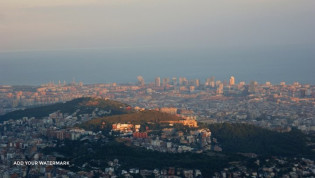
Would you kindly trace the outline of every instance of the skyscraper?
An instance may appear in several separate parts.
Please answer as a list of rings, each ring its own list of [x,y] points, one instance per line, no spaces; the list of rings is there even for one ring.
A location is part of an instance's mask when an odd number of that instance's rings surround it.
[[[258,83],[255,81],[251,81],[249,85],[249,87],[248,91],[251,93],[255,93],[256,92]]]
[[[179,80],[179,85],[182,85],[180,86],[184,85],[188,85],[188,80],[184,77],[180,77]]]
[[[140,86],[144,86],[145,83],[143,77],[142,76],[138,76],[137,79],[138,79],[138,83]]]
[[[160,87],[161,86],[161,82],[160,77],[156,77],[155,80],[155,87]]]
[[[196,87],[199,87],[200,85],[200,80],[199,79],[195,79],[194,83]]]
[[[210,85],[213,89],[215,86],[215,77],[213,75],[210,79]]]
[[[172,83],[175,87],[177,84],[177,79],[178,78],[174,77],[172,79]]]
[[[210,82],[210,78],[207,78],[205,84],[205,86],[209,86],[211,81]]]
[[[165,87],[169,84],[170,80],[169,78],[163,78],[163,84],[162,82],[163,87]]]
[[[223,94],[223,87],[224,89],[223,83],[220,83],[217,88],[216,94],[217,93],[219,95]]]
[[[235,84],[235,80],[234,76],[231,76],[229,82],[230,87],[231,86]]]

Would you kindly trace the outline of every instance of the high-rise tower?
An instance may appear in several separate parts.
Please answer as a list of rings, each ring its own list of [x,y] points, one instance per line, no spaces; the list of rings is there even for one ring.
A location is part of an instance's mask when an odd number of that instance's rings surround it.
[[[156,77],[155,80],[155,87],[160,87],[161,85],[161,81],[160,77]]]
[[[234,76],[231,76],[229,82],[230,87],[231,86],[235,84],[235,80]]]
[[[144,80],[142,76],[138,76],[137,79],[138,79],[138,83],[140,86],[144,86],[145,84]]]

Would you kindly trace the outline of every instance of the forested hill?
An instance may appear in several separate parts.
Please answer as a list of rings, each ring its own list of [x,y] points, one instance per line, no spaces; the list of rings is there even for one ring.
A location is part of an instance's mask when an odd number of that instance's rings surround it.
[[[315,158],[314,153],[311,149],[307,144],[310,140],[309,136],[306,135],[294,128],[291,132],[281,133],[277,132],[251,125],[243,124],[235,124],[225,123],[223,124],[212,124],[208,126],[211,129],[213,137],[217,138],[218,141],[221,145],[224,151],[238,153],[236,152],[249,153],[254,153],[263,155],[292,156],[300,156],[304,157]]]
[[[86,122],[82,124],[81,125],[82,128],[87,129],[94,129],[100,126],[102,122],[111,123],[131,123],[135,124],[148,123],[152,122],[153,123],[158,123],[162,121],[179,121],[181,118],[175,115],[172,115],[167,113],[163,113],[158,111],[152,110],[144,110],[146,111],[142,111],[130,113],[126,114],[109,116],[95,119]]]
[[[110,115],[121,114],[132,112],[127,109],[128,105],[117,101],[101,99],[100,98],[96,98],[84,97],[85,98],[80,98],[76,99],[63,103],[58,103],[50,105],[43,106],[14,111],[1,116],[0,117],[0,121],[4,121],[8,120],[13,119],[13,120],[20,119],[23,117],[30,117],[41,118],[47,116],[51,113],[58,111],[62,112],[63,113],[68,113],[70,114],[75,112],[78,111],[78,114],[89,114],[94,111],[97,107],[98,108],[105,111],[111,111]]]

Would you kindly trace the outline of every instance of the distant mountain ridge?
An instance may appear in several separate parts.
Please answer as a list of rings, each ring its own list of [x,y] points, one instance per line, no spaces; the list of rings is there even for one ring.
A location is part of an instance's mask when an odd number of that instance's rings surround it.
[[[50,114],[54,112],[59,111],[62,113],[68,113],[70,114],[75,112],[79,110],[79,114],[84,114],[91,113],[97,108],[107,111],[111,111],[109,112],[111,113],[107,115],[124,114],[129,112],[127,108],[129,107],[129,105],[116,101],[98,98],[84,97],[83,98],[79,98],[63,103],[59,103],[43,106],[14,111],[1,116],[0,117],[0,122],[5,121],[12,119],[15,120],[20,119],[24,117],[32,117],[39,118],[46,117]]]

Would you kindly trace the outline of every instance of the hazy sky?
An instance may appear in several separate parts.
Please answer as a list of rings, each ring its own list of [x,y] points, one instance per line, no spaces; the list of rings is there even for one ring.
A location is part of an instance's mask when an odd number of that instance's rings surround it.
[[[201,48],[252,47],[294,45],[315,45],[315,0],[310,0],[0,0],[0,51],[51,50],[86,48],[188,48]]]
[[[143,75],[146,80],[153,80],[157,76],[165,77],[182,76],[189,78],[204,78],[214,76],[221,80],[227,79],[232,75],[236,76],[237,82],[255,80],[260,82],[269,81],[275,82],[286,81],[290,82],[297,81],[315,84],[315,15],[315,0],[0,0],[0,84],[38,84],[51,81],[65,80],[70,81],[75,78],[86,83],[111,82],[132,82],[136,80],[136,76]]]

